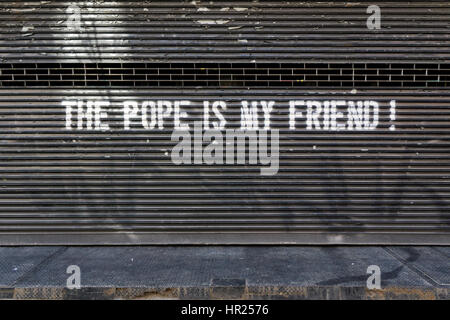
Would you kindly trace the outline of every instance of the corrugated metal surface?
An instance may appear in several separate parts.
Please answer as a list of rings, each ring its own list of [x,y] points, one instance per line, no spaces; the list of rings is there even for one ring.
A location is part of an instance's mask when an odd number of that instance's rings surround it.
[[[74,10],[66,11],[71,2],[63,1],[11,2],[7,1],[0,4],[2,16],[3,37],[14,42],[2,42],[2,56],[10,61],[43,60],[54,62],[54,58],[66,61],[124,60],[138,59],[179,62],[202,60],[206,62],[243,61],[297,61],[304,59],[335,61],[391,61],[448,59],[450,55],[448,44],[448,23],[450,8],[447,1],[378,1],[383,11],[383,31],[371,32],[366,28],[366,9],[370,2],[358,1],[320,2],[266,1],[117,1],[79,2],[81,11],[80,32],[69,32],[65,23]]]
[[[450,93],[448,89],[450,46],[449,36],[450,6],[447,1],[427,2],[404,2],[378,1],[382,10],[382,30],[370,31],[366,29],[366,2],[185,1],[80,2],[82,32],[66,31],[68,1],[45,1],[41,2],[0,2],[0,54],[2,66],[0,97],[0,244],[175,243],[299,243],[450,244]],[[88,100],[106,99],[111,102],[110,115],[119,115],[121,103],[126,100],[191,100],[190,120],[201,120],[201,101],[221,99],[228,102],[227,119],[239,122],[240,100],[276,100],[278,108],[272,112],[272,127],[280,130],[280,170],[276,176],[261,176],[255,166],[176,166],[170,161],[171,130],[121,130],[121,122],[112,120],[109,132],[65,130],[65,110],[60,102],[67,99]],[[376,100],[383,104],[377,131],[328,131],[288,130],[288,100],[313,99]],[[124,80],[125,63],[155,63],[192,69],[183,63],[209,63],[228,64],[225,69],[246,69],[243,63],[281,75],[263,84],[222,81],[204,85],[170,82],[147,83],[140,88]],[[319,64],[301,68],[290,65],[285,68],[315,70],[340,68],[330,63],[352,64],[340,70],[359,66],[365,79],[333,80],[333,72],[302,87],[282,80],[282,63]],[[76,68],[103,70],[102,63],[122,64],[120,68],[108,67],[108,76],[115,70],[123,83],[88,83],[86,72],[81,83],[51,83],[51,79],[25,78],[38,69],[50,76],[57,67],[46,64],[84,64],[62,67],[55,81],[65,81],[64,75],[76,76]],[[394,70],[427,70],[389,86],[393,79],[368,79],[373,63],[386,63],[389,77],[395,76]],[[397,100],[396,130],[392,131],[387,104],[393,99]],[[33,89],[26,81],[42,81]],[[137,76],[139,67],[133,66],[131,76]],[[195,74],[209,67],[199,65]],[[17,74],[6,70],[25,70]]]

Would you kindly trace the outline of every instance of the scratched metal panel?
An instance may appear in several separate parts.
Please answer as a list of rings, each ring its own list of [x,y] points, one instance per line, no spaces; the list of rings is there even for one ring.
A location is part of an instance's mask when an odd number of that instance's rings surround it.
[[[0,91],[0,244],[277,244],[450,244],[450,95],[447,75],[441,73],[434,88],[410,88],[403,84],[397,88],[352,89],[290,88],[286,85],[263,88],[205,88],[111,87],[59,89],[49,85],[33,89],[26,84],[9,87],[3,84],[10,75],[2,69]],[[65,24],[68,1],[16,2],[4,1],[0,3],[0,63],[17,68],[16,64],[71,63],[153,62],[158,63],[212,62],[219,63],[380,63],[439,64],[438,71],[450,62],[449,29],[450,4],[446,1],[410,2],[379,1],[383,14],[383,30],[369,32],[366,27],[366,4],[362,2],[206,1],[101,1],[81,5],[82,31],[68,32]],[[228,102],[227,118],[238,121],[240,100],[276,100],[278,108],[272,114],[273,127],[280,130],[280,169],[276,176],[260,176],[259,167],[239,166],[174,165],[170,159],[171,129],[148,132],[144,130],[120,130],[121,121],[110,121],[111,132],[65,131],[65,111],[61,104],[65,99],[86,100],[107,99],[111,102],[110,115],[119,115],[121,102],[128,100],[144,101],[151,100],[190,100],[195,103],[189,108],[190,120],[201,120],[201,101],[221,99]],[[297,99],[324,100],[328,99],[375,100],[384,103],[377,131],[345,132],[287,130],[287,101]],[[391,122],[386,107],[390,100],[397,100],[396,131],[390,130]]]

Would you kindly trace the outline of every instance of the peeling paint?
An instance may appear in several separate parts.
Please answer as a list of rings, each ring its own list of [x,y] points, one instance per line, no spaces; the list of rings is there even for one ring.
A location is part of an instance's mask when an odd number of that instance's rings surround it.
[[[230,20],[219,19],[217,20],[196,20],[199,24],[210,25],[215,25],[215,24],[219,25],[226,24],[230,22]]]

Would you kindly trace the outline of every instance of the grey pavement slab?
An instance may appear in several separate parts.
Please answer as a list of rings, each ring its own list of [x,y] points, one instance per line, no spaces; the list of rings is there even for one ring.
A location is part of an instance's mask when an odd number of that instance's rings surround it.
[[[22,289],[25,298],[32,298],[38,295],[55,298],[67,297],[66,281],[69,276],[66,272],[68,265],[80,266],[83,297],[97,296],[101,298],[117,295],[117,287],[141,292],[154,290],[161,292],[174,289],[182,291],[168,295],[179,297],[184,289],[190,289],[188,296],[196,298],[208,297],[211,293],[225,296],[231,287],[242,293],[252,291],[255,297],[264,298],[268,296],[322,298],[366,296],[367,266],[374,265],[381,267],[381,288],[404,297],[413,294],[418,298],[429,297],[430,291],[447,298],[449,273],[447,247],[353,247],[247,246],[99,246],[95,247],[0,247],[0,287]],[[60,291],[45,292],[49,288],[60,288]]]
[[[12,286],[23,277],[36,269],[40,264],[45,262],[46,259],[51,259],[52,255],[58,251],[59,247],[0,247],[0,285],[5,287]]]
[[[433,247],[389,247],[388,249],[397,257],[409,267],[419,274],[429,282],[435,285],[442,286],[450,286],[450,257],[437,248]]]

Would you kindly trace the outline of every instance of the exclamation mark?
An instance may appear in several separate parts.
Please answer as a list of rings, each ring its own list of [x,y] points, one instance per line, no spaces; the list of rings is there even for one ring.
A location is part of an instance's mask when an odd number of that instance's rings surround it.
[[[390,119],[391,121],[395,121],[396,119],[396,100],[391,100],[390,103]],[[389,129],[392,131],[396,130],[396,128],[394,124],[392,124]]]

